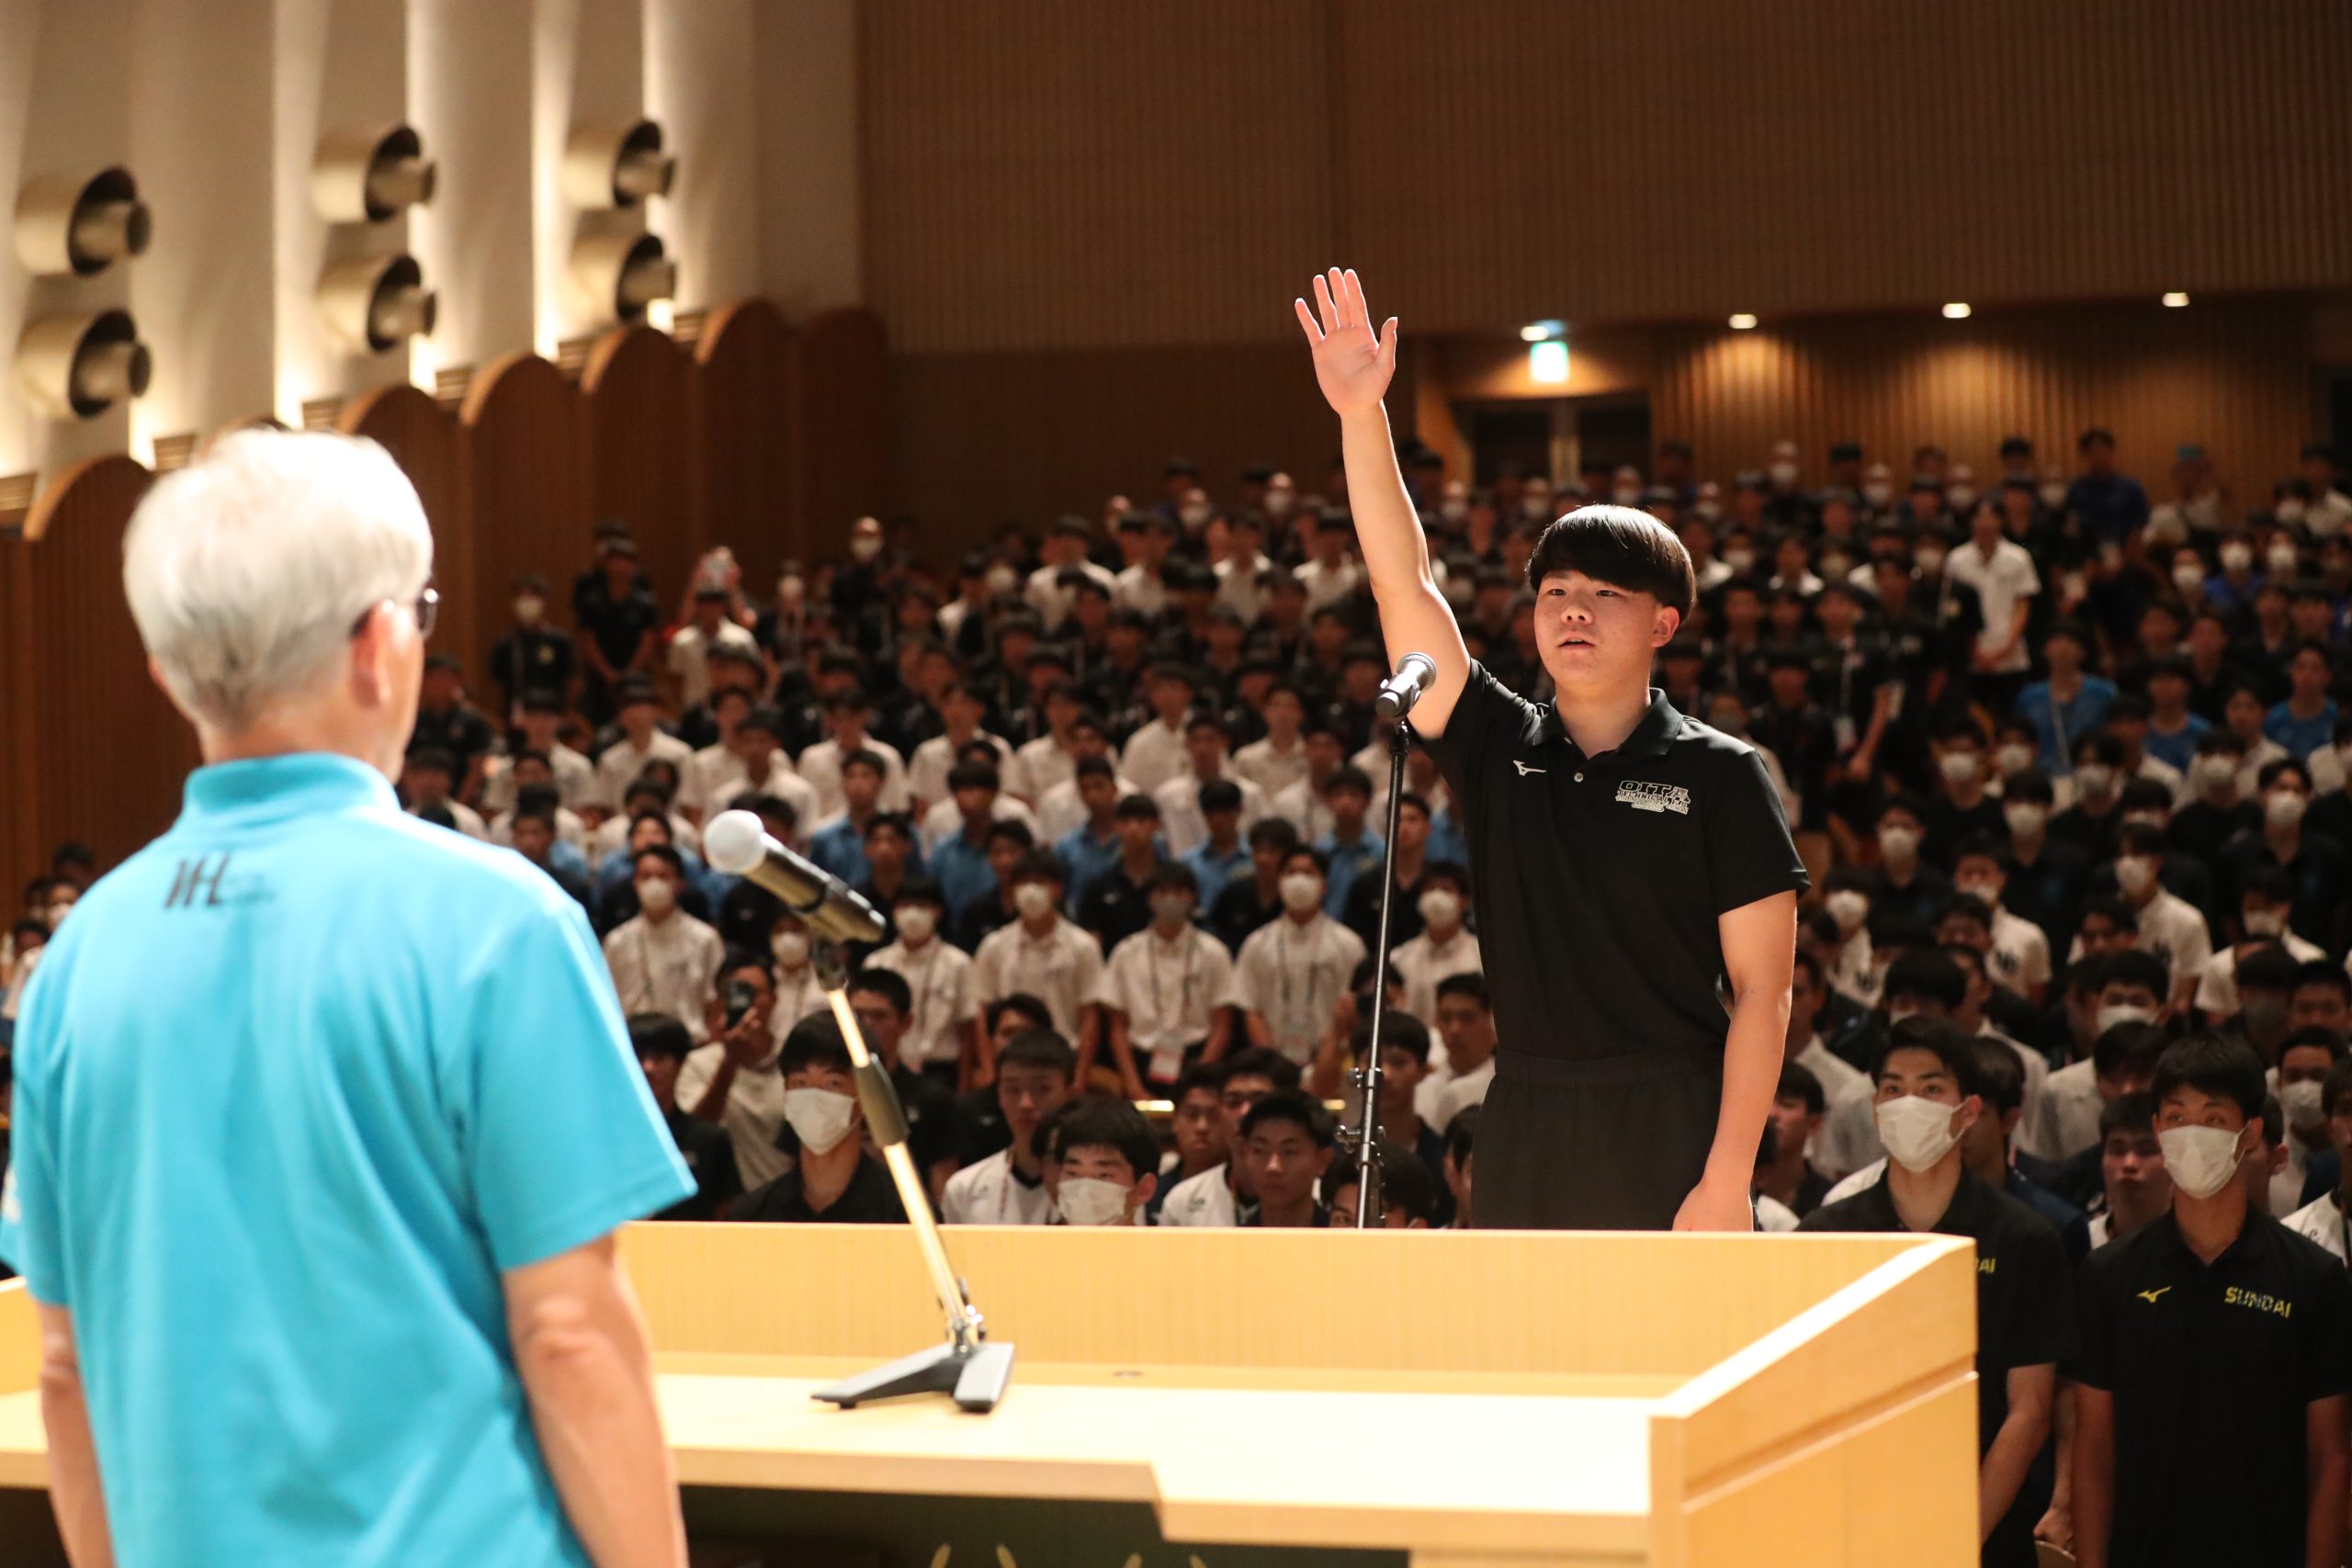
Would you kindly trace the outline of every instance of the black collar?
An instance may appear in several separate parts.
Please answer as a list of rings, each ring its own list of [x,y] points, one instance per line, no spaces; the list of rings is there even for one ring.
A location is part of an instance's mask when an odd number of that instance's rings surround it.
[[[1960,1168],[1958,1184],[1945,1212],[1928,1228],[1931,1234],[1974,1235],[1984,1218],[1990,1191],[1963,1163]],[[1875,1219],[1883,1221],[1883,1228],[1894,1233],[1907,1229],[1895,1206],[1891,1189],[1891,1160],[1875,1183],[1865,1191]]]
[[[1601,754],[1633,758],[1654,758],[1665,756],[1673,741],[1680,735],[1684,721],[1682,714],[1672,705],[1662,688],[1648,688],[1649,705],[1641,720],[1614,751]],[[1566,729],[1555,702],[1547,711],[1550,731],[1574,748],[1577,744]]]
[[[2268,1225],[2264,1223],[2268,1217],[2255,1212],[2249,1204],[2237,1237],[2210,1264],[2188,1245],[2179,1227],[2176,1213],[2169,1209],[2155,1224],[2166,1247],[2177,1254],[2179,1259],[2199,1269],[2215,1269],[2259,1261],[2267,1256],[2272,1244]]]

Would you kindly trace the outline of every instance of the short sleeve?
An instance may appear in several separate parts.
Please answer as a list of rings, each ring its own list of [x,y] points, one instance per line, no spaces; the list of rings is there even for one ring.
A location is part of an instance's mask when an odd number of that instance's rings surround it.
[[[1232,969],[1222,1004],[1250,1011],[1261,1011],[1257,995],[1256,972],[1260,964],[1263,945],[1254,941],[1254,932],[1252,939],[1245,941]]]
[[[2311,1314],[2305,1330],[2308,1339],[2302,1361],[2305,1382],[2302,1396],[2306,1404],[2352,1392],[2352,1274],[2341,1266],[2327,1266],[2318,1272],[2315,1309]]]
[[[1780,796],[1756,751],[1751,747],[1726,760],[1706,807],[1705,846],[1715,913],[1722,914],[1779,893],[1806,889],[1810,879],[1794,846]]]
[[[2073,1355],[2076,1337],[2075,1308],[2065,1247],[2053,1228],[2040,1223],[2025,1231],[2012,1255],[2020,1278],[2015,1283],[2015,1310],[2010,1346],[2011,1366],[2036,1366],[2064,1362]]]
[[[1459,800],[1476,798],[1477,782],[1490,763],[1498,736],[1505,741],[1523,729],[1527,705],[1489,672],[1481,661],[1473,660],[1462,693],[1439,736],[1420,738]]]
[[[463,1048],[470,1054],[464,1138],[479,1217],[498,1268],[507,1270],[552,1257],[695,1194],[696,1189],[651,1098],[582,914],[568,898],[560,909],[546,905],[504,933],[496,966],[481,974],[472,989]]]
[[[44,1000],[54,989],[55,965],[38,970],[22,998],[14,1040],[14,1060],[19,1064],[14,1081],[9,1165],[0,1183],[0,1257],[22,1275],[33,1298],[52,1306],[70,1307],[64,1252],[67,1227],[63,1224],[52,1137],[55,1119],[45,1068],[55,1055],[51,1039],[52,1009]]]
[[[2108,1309],[2101,1261],[2096,1254],[2077,1268],[2075,1292],[2075,1334],[2074,1356],[2062,1365],[2065,1374],[2085,1386],[2111,1393],[2114,1386],[2113,1356],[2110,1329],[2111,1314]]]

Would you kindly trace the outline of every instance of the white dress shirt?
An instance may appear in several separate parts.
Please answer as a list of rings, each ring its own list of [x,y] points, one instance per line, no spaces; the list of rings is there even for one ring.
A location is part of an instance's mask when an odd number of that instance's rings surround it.
[[[1035,806],[1049,789],[1074,779],[1077,759],[1062,746],[1060,741],[1050,733],[1023,744],[1016,751],[1025,792],[1023,798]]]
[[[1046,1224],[1053,1218],[1054,1207],[1042,1179],[1031,1184],[1013,1172],[1009,1147],[960,1171],[948,1180],[942,1195],[942,1220],[950,1224]]]
[[[973,983],[982,1005],[1020,992],[1035,996],[1047,1004],[1055,1030],[1075,1047],[1079,1042],[1084,1010],[1094,1002],[1103,964],[1098,940],[1091,933],[1057,915],[1044,937],[1033,937],[1019,919],[986,935],[975,953]]]
[[[1214,1010],[1226,1004],[1234,960],[1219,940],[1189,922],[1172,939],[1163,937],[1156,924],[1124,940],[1114,948],[1102,971],[1095,999],[1126,1017],[1129,1037],[1140,1073],[1167,1080],[1182,1070],[1183,1050],[1207,1039]]]
[[[820,817],[845,809],[846,802],[841,791],[841,760],[847,753],[838,740],[829,739],[808,746],[796,762],[800,774],[816,791]],[[866,750],[883,759],[885,773],[876,808],[888,813],[908,810],[911,796],[904,761],[898,750],[870,735],[847,750]]]
[[[1161,1207],[1157,1224],[1162,1226],[1229,1227],[1238,1224],[1238,1206],[1228,1180],[1227,1166],[1221,1164],[1176,1184]]]
[[[902,939],[877,951],[866,960],[866,967],[891,970],[907,981],[913,1010],[899,1044],[901,1061],[915,1068],[926,1063],[957,1063],[979,1008],[974,990],[972,957],[935,935],[918,948],[910,949]]]
[[[718,1123],[729,1134],[745,1191],[751,1190],[792,1168],[794,1157],[775,1146],[785,1122],[784,1110],[785,1080],[775,1056],[760,1065],[736,1070]],[[715,1077],[724,1059],[724,1046],[713,1043],[692,1051],[680,1069],[675,1098],[682,1110],[696,1105]]]
[[[1265,1019],[1272,1046],[1301,1065],[1311,1059],[1356,968],[1365,956],[1364,944],[1353,932],[1318,910],[1304,924],[1285,913],[1251,934],[1244,942],[1235,966],[1227,1001]]]
[[[651,761],[668,761],[678,770],[682,784],[685,768],[693,754],[692,749],[675,737],[656,729],[645,750],[639,750],[626,736],[602,752],[595,764],[596,802],[617,812],[628,789]]]
[[[947,781],[961,746],[944,734],[919,743],[908,763],[908,785],[920,810],[950,797]],[[977,731],[968,739],[985,741],[996,751],[1001,790],[1025,798],[1028,793],[1015,752],[1008,741],[986,731]]]
[[[706,1011],[717,997],[716,978],[723,955],[723,943],[714,927],[675,909],[658,923],[640,912],[608,933],[603,946],[623,1013],[663,1013],[680,1021],[697,1043],[707,1037]]]
[[[1184,724],[1168,725],[1155,718],[1134,732],[1121,753],[1118,771],[1146,793],[1150,793],[1183,772],[1187,763]]]
[[[1456,975],[1484,973],[1479,939],[1459,926],[1452,936],[1441,943],[1428,931],[1395,947],[1390,956],[1391,973],[1403,980],[1407,1010],[1421,1020],[1433,1032],[1436,1027],[1436,992],[1439,983]],[[1442,1055],[1442,1046],[1432,1032],[1432,1060]]]
[[[1304,739],[1295,739],[1287,750],[1277,749],[1271,736],[1240,747],[1234,754],[1231,769],[1236,775],[1256,783],[1272,802],[1292,786],[1304,784],[1310,771]]]
[[[1035,818],[1042,833],[1040,848],[1052,848],[1071,832],[1087,824],[1091,813],[1079,795],[1075,776],[1043,792],[1036,804]],[[1116,797],[1123,799],[1129,795],[1146,793],[1129,776],[1114,773],[1114,788]]]
[[[1197,800],[1201,785],[1188,763],[1184,772],[1167,781],[1151,793],[1161,812],[1162,835],[1170,858],[1180,858],[1208,840],[1207,824]],[[1246,837],[1248,830],[1272,811],[1267,796],[1256,783],[1228,773],[1228,780],[1236,784],[1241,795],[1238,831]]]

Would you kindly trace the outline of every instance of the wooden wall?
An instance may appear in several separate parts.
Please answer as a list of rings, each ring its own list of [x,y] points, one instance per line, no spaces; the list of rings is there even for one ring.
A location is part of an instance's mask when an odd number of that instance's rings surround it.
[[[693,559],[709,543],[734,545],[755,595],[771,584],[775,558],[819,530],[835,537],[849,516],[882,507],[882,425],[889,379],[880,324],[846,310],[820,319],[822,331],[793,333],[770,308],[748,305],[717,313],[735,322],[699,358],[645,329],[614,333],[594,347],[580,381],[536,355],[513,355],[482,368],[453,411],[403,383],[377,389],[344,405],[335,427],[380,441],[411,476],[433,525],[444,615],[434,647],[459,653],[481,685],[487,649],[510,623],[511,580],[528,570],[550,579],[552,615],[568,622],[571,580],[592,560],[594,519],[617,514],[632,523],[666,612],[674,609]],[[150,681],[119,583],[121,535],[153,475],[130,457],[96,458],[62,475],[34,505],[21,536],[0,537],[0,886],[9,900],[65,838],[88,839],[108,866],[167,827],[196,755],[192,733]],[[811,431],[795,409],[829,411]]]
[[[1575,323],[1887,307],[2343,287],[2352,276],[2352,209],[2329,196],[2352,186],[2352,9],[2336,1],[1980,0],[1966,8],[1825,0],[1792,7],[1714,0],[1204,0],[1178,6],[1050,0],[978,7],[945,0],[873,0],[862,12],[867,299],[909,354],[1274,341],[1293,330],[1285,308],[1312,268],[1336,260],[1361,267],[1386,309],[1422,331],[1497,331],[1548,316]]]
[[[2271,482],[2292,472],[2300,445],[2315,432],[2315,388],[2306,357],[2307,312],[2292,301],[2245,301],[2175,310],[2130,306],[2030,310],[1950,322],[1928,317],[1831,318],[1746,331],[1659,328],[1651,397],[1653,434],[1691,438],[1703,472],[1723,475],[1763,464],[1774,439],[1799,439],[1816,477],[1832,441],[1854,438],[1903,476],[1914,445],[1932,439],[1984,478],[1996,471],[1998,441],[2014,432],[2034,440],[2041,462],[2073,469],[2075,437],[2095,423],[2115,432],[2120,465],[2163,498],[2176,446],[2201,442],[2243,501],[2267,500]]]

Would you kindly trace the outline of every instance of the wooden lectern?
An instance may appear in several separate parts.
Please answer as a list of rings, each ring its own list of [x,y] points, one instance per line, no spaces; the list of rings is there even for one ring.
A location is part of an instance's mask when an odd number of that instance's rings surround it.
[[[865,1562],[895,1568],[1319,1568],[1325,1564],[1434,1568],[1960,1568],[1976,1562],[1973,1250],[1946,1237],[956,1228],[947,1247],[996,1337],[1018,1342],[1011,1395],[987,1416],[931,1398],[839,1410],[811,1400],[811,1389],[936,1336],[936,1308],[916,1249],[899,1227],[639,1224],[623,1248],[661,1352],[663,1406],[693,1530],[740,1540],[802,1542],[767,1562]],[[17,1284],[0,1289],[0,1562],[30,1565],[57,1550],[47,1519],[30,1303]]]

